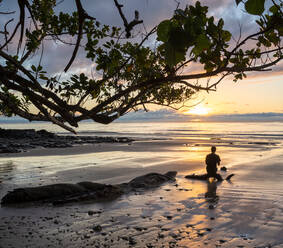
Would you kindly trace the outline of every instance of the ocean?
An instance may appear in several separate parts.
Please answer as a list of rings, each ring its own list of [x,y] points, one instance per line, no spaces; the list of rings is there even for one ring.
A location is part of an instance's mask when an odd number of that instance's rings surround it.
[[[217,152],[221,157],[223,166],[231,167],[238,164],[243,164],[269,157],[282,153],[283,145],[283,122],[217,122],[192,122],[188,123],[182,122],[145,122],[135,123],[117,122],[107,125],[103,125],[90,122],[82,122],[77,130],[78,135],[126,137],[130,137],[137,141],[133,143],[143,142],[147,142],[146,149],[142,147],[136,149],[129,146],[119,150],[94,152],[79,154],[40,156],[27,156],[28,152],[22,157],[17,155],[16,157],[2,154],[0,158],[0,180],[5,181],[12,185],[16,185],[38,183],[40,179],[43,175],[56,178],[56,174],[65,170],[76,170],[82,168],[97,166],[106,167],[126,167],[136,168],[167,164],[171,161],[173,164],[180,160],[187,161],[188,166],[195,161],[201,161],[205,159],[206,154],[210,152],[210,146],[214,144],[217,148]],[[38,130],[43,129],[57,133],[59,135],[73,135],[55,125],[47,123],[24,123],[1,123],[0,128],[23,129],[34,129]],[[163,145],[165,146],[160,150],[154,148],[154,144]],[[171,144],[166,146],[164,144]]]
[[[81,145],[77,147],[65,148],[46,149],[42,148],[19,154],[0,154],[0,199],[8,192],[18,188],[63,183],[75,183],[83,181],[89,181],[108,184],[117,184],[129,181],[138,176],[151,172],[163,173],[175,169],[178,173],[175,182],[166,183],[156,188],[126,194],[113,201],[101,202],[76,202],[57,207],[50,204],[33,203],[29,205],[4,206],[0,208],[0,216],[1,244],[17,244],[9,246],[18,247],[20,243],[31,248],[30,242],[46,246],[44,242],[55,248],[53,240],[62,240],[61,247],[81,247],[95,240],[104,244],[107,239],[116,242],[108,247],[129,247],[129,242],[119,237],[133,236],[138,243],[136,247],[147,247],[140,242],[151,242],[156,247],[166,246],[172,240],[183,247],[214,247],[220,245],[224,247],[282,247],[283,199],[282,187],[283,177],[283,122],[242,122],[204,123],[194,122],[114,123],[106,126],[88,122],[81,123],[78,135],[116,136],[131,137],[136,141],[127,143]],[[203,173],[205,169],[205,157],[210,151],[211,145],[215,145],[221,158],[221,165],[228,168],[227,172],[220,172],[224,178],[231,173],[235,174],[232,180],[215,183],[185,179],[184,176],[191,173]],[[54,125],[39,123],[1,123],[0,128],[43,129],[55,132],[59,135],[72,135]],[[100,232],[92,232],[95,225],[100,225],[107,238]],[[89,214],[90,211],[98,211],[98,214]],[[138,231],[137,227],[147,228]],[[160,233],[165,235],[160,239]]]
[[[116,122],[106,125],[90,122],[82,122],[76,130],[78,135],[107,136],[126,136],[141,139],[147,138],[172,139],[177,139],[182,138],[186,139],[197,138],[205,138],[209,139],[213,138],[228,139],[230,138],[245,142],[252,142],[256,141],[261,142],[276,142],[281,143],[283,139],[283,122]],[[0,128],[23,129],[34,129],[38,130],[43,129],[60,134],[67,135],[71,133],[55,125],[49,123],[37,122],[29,123],[25,122],[9,123],[0,121]]]

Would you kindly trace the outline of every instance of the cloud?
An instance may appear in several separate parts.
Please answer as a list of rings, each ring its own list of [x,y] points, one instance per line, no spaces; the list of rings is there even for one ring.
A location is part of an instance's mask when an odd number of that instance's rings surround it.
[[[144,21],[144,25],[139,25],[135,27],[134,33],[145,32],[144,26],[148,31],[154,26],[158,24],[165,19],[171,18],[177,5],[177,1],[171,0],[162,0],[158,1],[154,0],[144,0],[146,1],[134,0],[129,1],[123,0],[119,0],[120,3],[124,5],[123,12],[130,22],[133,18],[135,9],[140,12],[140,18]],[[233,35],[237,38],[239,31],[238,23],[244,25],[244,29],[248,32],[254,30],[254,17],[245,13],[242,9],[241,5],[237,7],[234,0],[205,0],[200,3],[209,7],[209,15],[214,15],[216,19],[222,17],[225,22],[225,28],[232,31]],[[51,42],[45,42],[44,47],[45,54],[43,59],[43,63],[51,74],[62,72],[70,58],[74,47],[50,41]],[[93,16],[99,21],[106,24],[119,26],[124,30],[123,22],[116,7],[113,0],[107,0],[103,1],[82,1],[83,6],[88,13]],[[92,61],[85,58],[85,53],[83,48],[80,48],[76,60],[72,66],[72,69],[89,66],[86,63],[92,63]],[[13,17],[15,18],[14,24],[17,23],[18,16],[18,6],[17,1],[12,1],[4,0],[1,7],[8,11],[16,10],[17,12]],[[56,7],[56,12],[63,11],[70,13],[75,11],[75,3],[70,4],[70,1],[64,1]],[[186,5],[194,5],[197,0],[179,0],[179,8],[185,8]],[[33,65],[38,59],[40,55],[40,51],[28,62]],[[11,17],[6,15],[2,15],[0,21],[4,24],[5,22],[3,18],[7,21]],[[190,72],[198,71],[201,69],[197,66],[193,65],[190,68]],[[75,39],[69,39],[67,40],[75,42]],[[152,40],[147,43],[151,44]]]
[[[201,122],[283,122],[283,112],[274,112],[256,113],[240,114],[235,111],[234,110],[234,114],[222,114],[205,116],[191,115],[185,115],[177,112],[173,110],[164,109],[155,111],[144,112],[146,111],[131,112],[126,115],[121,117],[114,122],[193,122],[197,121]],[[27,123],[28,121],[20,117],[0,117],[0,123],[20,123],[24,122]]]
[[[120,118],[118,121],[127,122],[140,122],[138,121],[145,122],[162,122],[185,121],[195,121],[196,118],[200,121],[227,122],[252,122],[256,121],[260,122],[273,121],[283,121],[283,111],[278,113],[274,112],[256,113],[240,114],[236,112],[233,114],[221,114],[205,116],[189,115],[185,115],[180,113],[173,110],[164,109],[162,110],[153,111],[147,112],[141,111],[128,113],[128,114]]]

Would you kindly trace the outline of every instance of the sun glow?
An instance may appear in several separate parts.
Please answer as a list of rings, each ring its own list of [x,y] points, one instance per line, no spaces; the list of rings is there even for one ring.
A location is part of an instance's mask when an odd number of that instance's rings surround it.
[[[183,112],[183,114],[190,115],[190,114],[193,115],[205,115],[209,114],[209,113],[211,109],[202,105],[197,105],[187,111]]]

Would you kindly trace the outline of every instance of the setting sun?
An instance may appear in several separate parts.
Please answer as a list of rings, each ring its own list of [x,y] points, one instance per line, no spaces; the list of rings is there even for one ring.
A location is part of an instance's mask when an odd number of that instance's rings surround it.
[[[187,111],[183,112],[185,114],[200,115],[207,115],[210,111],[211,109],[201,105],[198,105],[192,108]]]

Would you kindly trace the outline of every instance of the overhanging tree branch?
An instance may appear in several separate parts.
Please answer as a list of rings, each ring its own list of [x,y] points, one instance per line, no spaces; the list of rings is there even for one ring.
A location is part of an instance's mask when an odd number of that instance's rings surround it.
[[[282,20],[282,13],[275,8],[272,13],[267,14],[264,21],[259,18],[258,24],[259,30],[249,34],[243,39],[231,43],[231,33],[224,29],[224,21],[219,17],[217,23],[207,15],[207,9],[198,2],[193,6],[175,11],[173,17],[162,22],[144,36],[136,36],[134,41],[119,38],[124,34],[120,27],[111,26],[102,24],[84,10],[80,0],[75,1],[76,13],[72,14],[66,13],[56,14],[54,2],[45,2],[49,8],[44,7],[40,1],[27,0],[19,1],[19,21],[15,26],[12,33],[8,31],[7,26],[12,20],[5,23],[2,35],[4,43],[0,48],[0,113],[8,115],[18,115],[31,121],[49,121],[71,132],[76,132],[72,127],[77,127],[80,121],[90,119],[96,122],[107,124],[131,111],[136,111],[140,108],[147,111],[150,104],[169,107],[177,110],[187,105],[186,102],[191,99],[198,91],[215,91],[217,85],[230,75],[236,80],[244,79],[247,72],[269,71],[282,60],[282,50],[280,24]],[[54,41],[58,42],[75,36],[77,42],[63,45],[75,45],[71,56],[64,70],[66,73],[76,59],[77,55],[85,53],[96,73],[92,78],[87,73],[55,75],[42,65],[41,58],[36,53],[42,44],[50,44]],[[142,22],[136,10],[134,20],[129,22],[122,11],[125,7],[119,4],[118,0],[114,0],[113,4],[117,9],[122,20],[126,33],[126,37],[130,37],[133,27]],[[25,8],[32,19],[29,30],[24,34],[23,29],[26,21]],[[23,54],[20,58],[16,56],[15,50],[3,51],[13,42],[13,47],[18,47],[18,51]],[[245,48],[251,40],[253,48]],[[21,31],[17,38],[16,34],[19,26]],[[200,16],[203,22],[196,22]],[[21,43],[25,44],[25,48],[21,48]],[[41,51],[43,57],[45,49]],[[52,58],[56,59],[56,53]],[[151,41],[146,45],[147,40]]]

